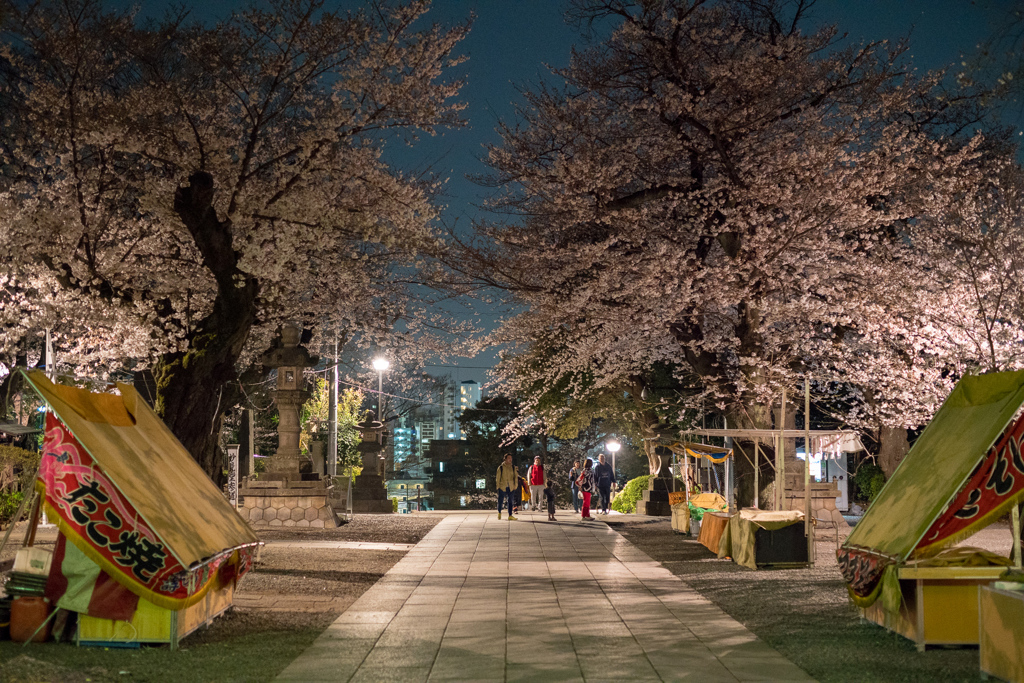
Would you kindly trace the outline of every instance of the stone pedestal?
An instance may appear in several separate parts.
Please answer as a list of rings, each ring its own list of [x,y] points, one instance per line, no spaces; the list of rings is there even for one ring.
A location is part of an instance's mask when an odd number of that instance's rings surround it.
[[[243,499],[242,516],[256,529],[285,527],[332,528],[339,526],[329,500],[330,491],[323,480],[307,481],[282,479],[267,479],[265,474],[262,479],[245,482],[239,492]]]
[[[810,484],[811,514],[816,518],[824,517],[831,520],[835,523],[838,530],[849,532],[849,526],[836,507],[836,499],[840,495],[837,484],[829,482],[812,482]],[[786,478],[787,482],[784,499],[783,508],[787,510],[797,510],[803,512],[805,508],[805,491],[802,471],[799,477],[787,474]]]
[[[637,514],[641,514],[653,516],[671,516],[671,506],[669,502],[669,493],[672,489],[673,481],[667,467],[663,467],[659,476],[653,477],[649,480],[648,489],[643,493],[643,497],[637,504]]]
[[[380,455],[384,449],[383,440],[384,427],[382,423],[374,419],[370,410],[370,418],[356,426],[361,432],[362,442],[356,446],[361,455],[363,468],[361,474],[355,478],[352,489],[352,513],[392,513],[394,509],[393,504],[388,496],[383,477],[380,470],[382,465]]]
[[[361,474],[355,478],[352,491],[352,507],[353,513],[373,513],[384,514],[393,512],[393,503],[388,497],[383,478],[376,474]]]

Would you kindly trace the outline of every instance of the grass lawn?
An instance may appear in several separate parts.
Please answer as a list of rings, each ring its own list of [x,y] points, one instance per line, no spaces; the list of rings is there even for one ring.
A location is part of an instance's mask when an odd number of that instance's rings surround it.
[[[139,649],[89,648],[53,643],[20,645],[8,641],[0,643],[0,679],[6,683],[39,683],[43,681],[58,681],[71,683],[116,681],[233,682],[271,681],[323,631],[323,625],[290,631],[266,631],[231,636],[212,642],[202,642],[191,646],[187,638],[180,649],[173,652],[168,647],[143,647]]]

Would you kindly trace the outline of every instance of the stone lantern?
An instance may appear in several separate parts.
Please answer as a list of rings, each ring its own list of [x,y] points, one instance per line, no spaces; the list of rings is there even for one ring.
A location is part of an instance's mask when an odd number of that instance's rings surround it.
[[[393,506],[388,497],[383,478],[380,473],[385,436],[384,424],[375,418],[373,411],[369,411],[369,415],[365,421],[356,425],[362,439],[358,447],[362,459],[362,472],[355,480],[352,490],[352,511],[358,513],[388,513],[393,511]]]
[[[279,414],[278,434],[279,440],[277,451],[267,464],[267,472],[294,475],[295,480],[299,478],[301,456],[299,447],[301,406],[311,395],[306,389],[303,374],[304,368],[317,365],[318,357],[310,355],[307,349],[299,345],[300,329],[294,324],[288,323],[281,326],[279,345],[264,355],[262,359],[264,367],[277,368],[277,385],[273,394]]]
[[[311,394],[304,387],[303,370],[316,364],[319,360],[300,345],[300,328],[291,323],[282,325],[278,345],[262,357],[263,366],[277,369],[277,385],[273,394],[279,414],[278,436],[279,441],[276,453],[267,459],[266,472],[248,480],[240,492],[244,499],[243,514],[254,528],[297,527],[327,528],[337,526],[338,521],[330,502],[330,487],[316,472],[304,475],[299,471],[302,460],[299,445],[301,407]]]

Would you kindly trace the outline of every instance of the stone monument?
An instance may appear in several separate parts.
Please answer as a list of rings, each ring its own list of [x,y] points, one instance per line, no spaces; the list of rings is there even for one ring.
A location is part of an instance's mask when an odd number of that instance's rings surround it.
[[[301,407],[311,394],[304,387],[303,368],[315,366],[319,360],[300,345],[300,328],[289,323],[282,325],[278,345],[262,357],[264,367],[277,368],[277,387],[273,394],[279,412],[278,447],[274,455],[267,459],[265,471],[261,474],[249,477],[238,493],[244,497],[242,514],[254,528],[289,527],[293,526],[321,528],[337,526],[337,519],[328,501],[329,487],[319,473],[314,472],[304,475],[301,471],[308,461],[301,453],[299,445]]]
[[[385,432],[383,423],[375,419],[374,411],[369,411],[368,419],[356,425],[360,432],[361,440],[358,449],[362,458],[362,473],[356,477],[352,490],[352,513],[393,513],[393,505],[387,494],[381,470],[383,462],[384,436]]]

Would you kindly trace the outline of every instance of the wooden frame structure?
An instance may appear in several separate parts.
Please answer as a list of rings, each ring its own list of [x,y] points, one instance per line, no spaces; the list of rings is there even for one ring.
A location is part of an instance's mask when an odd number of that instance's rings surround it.
[[[753,506],[758,509],[760,443],[772,443],[775,451],[775,462],[771,463],[776,472],[776,482],[781,482],[781,486],[776,486],[774,509],[782,510],[785,493],[785,439],[803,439],[805,445],[804,474],[804,523],[808,549],[808,565],[814,566],[813,529],[814,522],[811,507],[810,462],[814,440],[839,439],[853,435],[859,437],[859,433],[853,430],[810,430],[809,419],[805,419],[805,429],[699,429],[689,430],[683,433],[682,437],[727,438],[753,441],[755,445],[753,466],[755,479],[754,484],[755,497]],[[810,415],[810,391],[808,378],[805,382],[805,415]],[[731,488],[726,494],[730,509],[734,509]],[[782,411],[787,404],[786,390],[783,389],[781,397]],[[785,424],[785,411],[781,420]],[[684,463],[688,468],[688,460]]]

